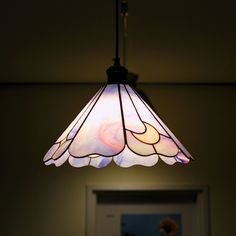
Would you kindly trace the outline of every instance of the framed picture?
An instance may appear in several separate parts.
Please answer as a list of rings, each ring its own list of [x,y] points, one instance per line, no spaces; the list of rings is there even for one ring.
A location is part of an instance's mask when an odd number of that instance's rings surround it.
[[[175,236],[182,236],[182,225],[181,214],[122,214],[121,217],[121,236],[164,236],[168,235]]]
[[[87,203],[86,236],[174,236],[209,236],[208,219],[208,188],[195,186],[187,187],[180,186],[144,187],[140,186],[136,187],[108,186],[88,186],[87,191]]]

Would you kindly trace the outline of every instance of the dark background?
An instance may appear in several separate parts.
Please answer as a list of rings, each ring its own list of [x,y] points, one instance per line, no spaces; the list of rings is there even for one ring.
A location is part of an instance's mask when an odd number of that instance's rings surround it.
[[[65,164],[60,168],[43,166],[42,159],[47,150],[106,79],[105,72],[114,56],[114,1],[103,0],[97,1],[26,1],[8,1],[1,4],[1,28],[0,47],[1,63],[0,78],[1,132],[2,172],[1,170],[3,217],[1,235],[12,236],[85,235],[86,196],[85,191],[87,185],[145,185],[149,186],[170,185],[205,185],[209,186],[210,226],[212,236],[232,235],[235,218],[235,141],[236,99],[235,12],[234,1],[179,1],[129,0],[128,70],[139,74],[140,87],[150,98],[155,108],[170,128],[197,160],[186,166],[177,165],[169,166],[159,161],[156,166],[149,168],[139,166],[126,169],[118,167],[113,163],[107,167],[99,170],[89,167],[77,169]]]
[[[37,0],[31,1],[21,0],[23,1],[7,1],[1,5],[1,53],[2,59],[1,82],[103,82],[106,68],[110,65],[114,54],[114,0],[84,1],[80,0],[54,1]],[[235,44],[236,29],[235,24],[235,6],[234,1],[196,0],[189,1],[185,0],[173,1],[153,0],[139,1],[129,0],[128,33],[128,69],[140,75],[140,82],[190,82],[213,82],[235,82],[236,67]]]

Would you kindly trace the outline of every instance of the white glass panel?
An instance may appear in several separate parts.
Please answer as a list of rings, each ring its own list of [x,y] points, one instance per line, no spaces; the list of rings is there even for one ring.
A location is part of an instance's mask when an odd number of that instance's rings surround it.
[[[176,156],[179,151],[179,150],[175,143],[174,143],[172,139],[166,137],[161,135],[160,137],[160,141],[156,144],[154,146],[156,150],[156,151],[158,154],[162,154],[166,156]]]
[[[130,86],[126,85],[125,85],[128,90],[129,94],[130,94],[133,101],[135,105],[142,120],[143,121],[150,124],[157,129],[158,132],[162,134],[167,135],[167,133],[165,131],[157,121],[153,115],[149,110],[147,107],[148,105],[145,106],[141,99],[142,98],[139,98],[131,88]]]
[[[69,158],[69,162],[71,166],[76,167],[81,167],[89,165],[90,159],[89,157],[79,158],[75,158],[71,156]]]
[[[112,161],[112,157],[105,157],[99,156],[101,157],[91,158],[90,165],[97,168],[101,168],[105,167]]]
[[[165,163],[169,165],[174,165],[172,164],[176,163],[176,159],[172,157],[171,159],[171,157],[167,157],[160,155],[159,156]]]
[[[145,157],[137,155],[131,151],[128,147],[124,147],[126,148],[121,153],[116,156],[113,157],[115,163],[121,167],[129,167],[135,165],[152,166],[156,164],[158,160],[158,156],[156,153],[155,155],[145,156]]]
[[[141,120],[140,119],[127,92],[127,91],[124,86],[125,85],[120,85],[121,91],[120,89],[121,93],[122,104],[124,116],[125,124],[125,128],[131,131],[137,132],[138,133],[142,133],[145,131],[145,127]]]
[[[65,152],[71,142],[72,141],[67,141],[63,143],[54,154],[52,157],[54,159],[56,159]]]
[[[141,142],[133,136],[131,132],[130,131],[126,131],[127,138],[127,142],[130,149],[136,153],[142,155],[150,155],[155,153],[155,149],[154,151],[153,145],[147,144]]]
[[[57,143],[53,145],[48,151],[45,155],[43,159],[44,162],[50,159],[59,147],[59,144]]]
[[[78,125],[77,128],[76,130],[76,128],[74,129],[73,130],[72,129],[73,128],[83,115],[84,118],[88,112],[85,115],[84,114],[87,109],[89,110],[87,111],[89,111],[92,106],[96,101],[96,100],[101,92],[103,88],[103,87],[99,89],[96,94],[92,97],[88,103],[83,109],[76,117],[68,127],[58,139],[56,142],[60,142],[67,137],[68,134],[72,131],[72,133],[70,135],[70,139],[74,137],[73,136],[77,130],[78,129]]]
[[[120,152],[124,147],[124,138],[120,105],[118,89],[118,84],[109,84],[103,92],[99,99],[85,121],[80,130],[75,137],[71,145],[69,150],[71,155],[79,157],[86,156],[93,154],[98,154],[104,156],[112,156]]]

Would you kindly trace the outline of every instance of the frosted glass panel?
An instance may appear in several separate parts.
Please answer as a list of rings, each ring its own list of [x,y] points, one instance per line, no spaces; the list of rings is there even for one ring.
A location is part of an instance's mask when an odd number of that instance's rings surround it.
[[[101,168],[105,167],[112,161],[112,157],[105,157],[99,156],[101,157],[91,158],[90,165],[97,168]]]
[[[87,157],[81,158],[75,158],[71,156],[69,158],[69,162],[71,166],[76,167],[81,167],[89,165],[90,160],[91,159]]]
[[[172,164],[176,163],[176,159],[175,158],[167,157],[160,155],[159,156],[165,163],[169,165],[174,165]]]
[[[134,153],[128,148],[126,147],[122,153],[118,155],[113,158],[116,164],[122,167],[129,167],[135,165],[152,166],[156,164],[158,160],[158,155],[141,156]]]

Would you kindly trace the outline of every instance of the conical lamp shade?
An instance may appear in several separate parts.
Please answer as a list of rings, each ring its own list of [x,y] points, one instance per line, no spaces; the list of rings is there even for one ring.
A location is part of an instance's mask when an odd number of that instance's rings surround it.
[[[68,160],[70,164],[75,167],[92,166],[98,168],[106,167],[112,160],[121,167],[129,167],[135,165],[152,166],[156,164],[159,159],[170,165],[178,162],[183,163],[187,163],[193,158],[162,121],[137,93],[133,88],[126,84],[107,84],[99,90],[59,138],[47,153],[44,158],[44,163],[47,165],[54,164],[58,167]]]

